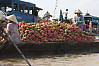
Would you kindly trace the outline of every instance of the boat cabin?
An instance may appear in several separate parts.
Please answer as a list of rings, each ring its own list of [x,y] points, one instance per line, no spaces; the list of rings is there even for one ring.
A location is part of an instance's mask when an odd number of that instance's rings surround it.
[[[19,22],[24,21],[29,23],[34,22],[38,21],[37,20],[38,14],[38,12],[43,9],[36,7],[36,4],[31,3],[18,0],[0,0],[0,10],[4,11],[5,13],[6,11],[7,16],[10,15],[14,14],[16,17],[18,21]]]
[[[99,33],[99,17],[93,16],[88,13],[84,16],[85,24],[89,25],[89,32],[97,34]],[[86,29],[88,29],[87,26]],[[87,30],[88,31],[88,30]]]

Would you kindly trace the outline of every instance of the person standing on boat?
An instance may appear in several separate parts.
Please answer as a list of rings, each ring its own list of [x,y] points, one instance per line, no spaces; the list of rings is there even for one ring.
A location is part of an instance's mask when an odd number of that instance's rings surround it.
[[[67,20],[68,9],[65,10],[67,11],[63,13],[65,16],[65,23]]]
[[[21,38],[18,30],[18,24],[17,26],[18,22],[15,15],[11,15],[6,17],[8,21],[7,28],[7,32],[10,38],[14,43],[19,44],[21,42]]]
[[[75,14],[77,14],[74,18],[74,24],[80,28],[82,32],[85,24],[83,15],[81,15],[82,13],[79,9],[75,11]]]

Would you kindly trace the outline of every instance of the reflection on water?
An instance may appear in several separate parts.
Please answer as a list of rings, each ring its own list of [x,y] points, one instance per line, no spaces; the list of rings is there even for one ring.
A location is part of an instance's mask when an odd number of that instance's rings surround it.
[[[34,56],[30,57],[29,55],[28,59],[30,63],[34,66],[76,66],[74,65],[79,66],[84,66],[84,64],[86,64],[85,66],[89,65],[87,66],[93,66],[91,65],[95,66],[99,66],[99,62],[98,57],[99,57],[99,53],[95,54],[82,54],[76,55],[72,54],[60,55],[46,55],[40,56],[36,55],[38,56]],[[6,64],[10,64],[11,66],[11,64],[15,65],[28,66],[24,59],[20,57],[15,58],[7,57],[5,58],[0,58],[0,63]]]

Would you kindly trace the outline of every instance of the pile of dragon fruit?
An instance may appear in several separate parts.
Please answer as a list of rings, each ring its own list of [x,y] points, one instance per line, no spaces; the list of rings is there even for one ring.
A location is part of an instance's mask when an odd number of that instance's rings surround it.
[[[22,39],[22,42],[93,42],[94,40],[95,39],[90,36],[88,35],[90,34],[84,31],[81,31],[79,27],[73,25],[69,25],[69,24],[62,22],[64,23],[53,22],[39,23],[25,23],[24,21],[18,24],[19,25],[19,29],[20,35]]]

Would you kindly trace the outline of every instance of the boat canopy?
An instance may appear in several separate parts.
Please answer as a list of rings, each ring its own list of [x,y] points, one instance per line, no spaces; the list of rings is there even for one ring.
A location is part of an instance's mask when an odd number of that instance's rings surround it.
[[[90,18],[91,18],[93,24],[95,24],[99,25],[99,17],[94,16],[90,15],[85,15],[84,17],[85,19]]]
[[[0,6],[2,7],[6,6],[11,5],[12,2],[19,2],[21,0],[0,0]]]

